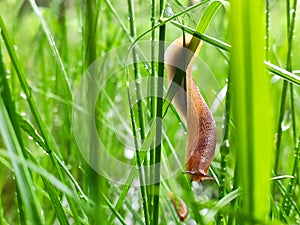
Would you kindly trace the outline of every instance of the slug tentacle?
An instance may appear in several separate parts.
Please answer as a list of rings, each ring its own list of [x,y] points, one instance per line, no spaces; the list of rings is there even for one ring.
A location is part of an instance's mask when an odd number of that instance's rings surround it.
[[[181,37],[175,40],[167,49],[165,54],[166,68],[169,81],[172,81],[177,71],[181,70],[185,71],[185,77],[182,78],[181,86],[187,91],[185,92],[176,92],[173,99],[175,106],[187,124],[187,139],[186,162],[186,173],[190,176],[193,181],[198,181],[200,182],[205,179],[211,179],[213,178],[207,175],[209,167],[214,155],[216,143],[216,127],[215,122],[209,108],[200,93],[192,77],[192,65],[200,50],[201,44],[198,45],[197,50],[193,53],[183,46],[188,46],[192,37],[191,35],[185,35],[185,38]],[[184,39],[186,43],[182,43]]]

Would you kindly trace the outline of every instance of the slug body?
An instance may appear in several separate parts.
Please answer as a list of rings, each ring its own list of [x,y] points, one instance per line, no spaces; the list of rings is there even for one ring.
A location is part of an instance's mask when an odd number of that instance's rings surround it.
[[[181,220],[179,221],[184,221],[188,215],[188,213],[186,205],[184,201],[177,196],[175,196],[171,191],[169,194],[169,197],[174,207],[178,217]]]
[[[216,127],[215,122],[209,108],[200,93],[192,77],[192,65],[200,50],[201,45],[199,44],[195,53],[192,52],[183,46],[188,46],[192,37],[191,35],[185,35],[185,38],[181,37],[175,40],[167,49],[165,53],[166,71],[170,82],[172,81],[177,71],[180,70],[185,71],[185,78],[182,79],[181,86],[183,89],[176,92],[173,99],[175,106],[187,124],[187,139],[186,162],[186,173],[190,176],[192,181],[196,181],[200,182],[205,179],[211,179],[213,178],[207,175],[209,167],[214,155],[216,143]],[[186,88],[186,92],[182,91]]]

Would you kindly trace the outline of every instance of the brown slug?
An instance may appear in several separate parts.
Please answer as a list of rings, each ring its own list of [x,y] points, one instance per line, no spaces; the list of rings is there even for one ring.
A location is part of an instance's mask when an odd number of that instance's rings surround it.
[[[178,217],[181,220],[179,221],[184,221],[188,215],[188,213],[186,205],[183,200],[179,198],[180,197],[174,195],[174,193],[170,192],[169,193],[169,197],[173,205]]]
[[[185,78],[182,78],[181,87],[187,92],[181,91],[177,91],[174,96],[173,100],[175,107],[187,124],[187,138],[186,161],[186,173],[190,176],[192,181],[196,181],[200,182],[206,179],[213,179],[212,177],[207,175],[209,167],[214,155],[216,143],[216,125],[211,112],[205,101],[201,95],[192,77],[192,66],[200,50],[201,42],[198,43],[197,49],[194,53],[187,49],[193,36],[185,34],[184,39],[183,36],[175,40],[166,50],[165,55],[166,70],[169,81],[171,82],[179,69],[185,71]]]

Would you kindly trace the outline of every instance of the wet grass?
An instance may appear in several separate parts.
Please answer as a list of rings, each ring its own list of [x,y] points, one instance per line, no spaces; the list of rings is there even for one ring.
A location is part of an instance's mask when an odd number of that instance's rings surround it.
[[[1,50],[0,55],[0,130],[1,134],[0,149],[0,224],[181,224],[168,194],[172,192],[185,202],[189,214],[184,224],[262,224],[277,223],[296,224],[300,221],[299,182],[299,115],[300,111],[299,42],[298,0],[275,2],[267,1],[264,6],[259,0],[248,4],[240,1],[224,2],[206,0],[192,6],[188,1],[111,1],[107,0],[83,1],[52,1],[44,7],[40,1],[27,1],[0,1]],[[217,125],[218,137],[216,153],[210,169],[210,173],[216,180],[199,183],[190,183],[184,167],[186,128],[175,108],[159,96],[166,96],[168,91],[163,61],[164,52],[169,43],[184,33],[190,33],[204,41],[201,51],[193,69],[194,79],[211,109]],[[80,90],[84,81],[88,86]]]

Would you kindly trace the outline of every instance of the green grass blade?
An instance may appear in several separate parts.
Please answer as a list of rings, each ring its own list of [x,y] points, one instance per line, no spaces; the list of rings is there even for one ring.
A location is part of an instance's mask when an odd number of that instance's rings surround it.
[[[231,87],[232,89],[231,81],[230,72],[228,75],[227,85],[227,89],[225,103],[225,111],[224,130],[224,134],[222,142],[220,148],[221,159],[220,166],[220,176],[219,183],[220,181],[218,193],[219,195],[219,199],[221,199],[227,194],[226,187],[226,177],[228,164],[227,163],[227,159],[231,149],[230,148],[230,135],[231,125],[230,123],[232,115],[231,114]],[[216,218],[218,224],[224,223],[225,216],[221,214],[218,214],[217,219]],[[233,204],[232,202],[231,205]]]
[[[202,33],[197,32],[196,30],[187,26],[172,21],[172,24],[181,29],[208,43],[213,45],[214,46],[226,51],[229,52],[231,51],[231,47],[232,46],[227,43],[210,36]],[[283,68],[277,66],[271,63],[272,62],[265,61],[265,64],[270,72],[273,73],[290,82],[297,85],[300,85],[300,77],[294,73],[290,72]]]
[[[53,202],[55,211],[57,212],[58,218],[61,224],[69,224],[66,216],[63,210],[58,197],[55,191],[55,189],[48,180],[43,177],[42,178],[42,179],[48,191],[50,197]],[[1,77],[3,86],[6,87],[4,90],[5,91],[4,96],[6,99],[7,105],[9,105],[11,109],[9,110],[10,112],[10,117],[16,120],[17,117],[15,112],[13,111],[12,107],[13,104],[10,95],[10,90],[9,90],[6,78],[2,76],[5,74],[2,70]],[[32,127],[31,129],[32,133],[28,134],[30,135],[34,135],[30,137],[38,137],[38,142],[41,146],[45,146],[42,140],[38,135]],[[19,131],[21,126],[22,128],[22,121],[18,121],[13,123],[14,125],[14,129],[16,129],[16,127]],[[18,188],[18,195],[19,195],[23,194],[22,193]],[[18,197],[19,202],[22,203],[22,199]],[[25,220],[23,219],[22,218],[22,213],[21,216],[21,220]],[[15,158],[14,161],[17,161],[17,158]],[[20,146],[24,145],[20,143]],[[19,210],[23,211],[23,208]],[[26,164],[26,161],[25,163],[22,164]]]
[[[68,2],[66,1],[61,1],[58,6],[58,8],[57,23],[59,28],[58,30],[59,34],[59,38],[60,40],[58,44],[58,49],[61,54],[62,61],[63,61],[65,65],[69,65],[69,45],[68,40],[67,17],[67,8]]]
[[[64,211],[55,188],[54,188],[52,184],[47,177],[48,176],[42,176],[42,179],[51,200],[53,202],[54,208],[57,213],[58,218],[61,224],[69,224],[67,217]],[[20,125],[25,132],[37,143],[46,151],[47,148],[44,143],[43,140],[37,132],[30,123],[31,122],[27,121],[24,117],[19,116]],[[67,169],[65,165],[59,158],[55,153],[51,153],[60,166],[65,171],[72,182],[73,183],[83,199],[88,200],[88,199],[81,189],[77,182]],[[70,194],[70,191],[66,192],[64,192],[68,197],[67,196],[70,206],[71,210],[73,213],[75,223],[81,223],[78,221],[80,221],[79,217],[77,213],[77,210],[72,199],[69,197],[77,197],[75,196]],[[39,162],[35,162],[36,165]],[[62,191],[66,189],[61,189]]]
[[[138,100],[137,104],[138,106],[138,121],[139,127],[136,127],[137,122],[135,124],[133,115],[131,100],[129,89],[128,92],[128,96],[130,109],[131,121],[135,142],[136,156],[137,165],[139,169],[138,170],[140,183],[140,187],[142,198],[143,209],[145,220],[145,224],[148,225],[150,220],[148,207],[149,205],[148,203],[149,197],[148,197],[145,183],[147,175],[145,174],[145,170],[142,169],[142,162],[143,158],[140,156],[138,147],[139,145],[137,142],[137,134],[136,129],[138,129],[140,137],[143,143],[145,138],[144,113],[143,105],[141,99],[140,86],[137,80],[140,78],[140,70],[138,64],[138,57],[137,52],[135,46],[132,50],[133,65],[135,84],[136,96]],[[128,12],[130,32],[130,36],[134,39],[136,38],[136,31],[134,11],[134,4],[132,0],[127,1],[128,8]]]
[[[132,46],[128,49],[130,49],[137,44],[136,43],[140,40],[146,35],[154,29],[156,29],[167,24],[169,22],[176,19],[177,18],[203,5],[204,5],[211,1],[209,0],[204,0],[180,12],[166,19],[167,18],[162,17],[163,15],[161,14],[161,19],[160,17],[159,23],[150,29],[143,33],[134,40],[133,39]]]
[[[223,4],[219,1],[214,1],[206,8],[204,13],[196,28],[196,31],[200,33],[204,33],[211,22],[214,16],[218,10],[222,5]],[[200,41],[197,37],[193,36],[191,42],[188,47],[191,51],[195,52]]]
[[[62,90],[65,90],[64,96],[67,100],[71,100],[72,98],[71,91],[67,75],[65,68],[55,43],[54,38],[53,38],[49,28],[41,12],[35,2],[35,0],[29,0],[31,6],[38,17],[41,23],[43,29],[47,38],[52,51],[54,56],[61,71],[62,75],[61,79],[60,80],[62,86],[63,86]],[[71,110],[70,106],[69,109]]]
[[[135,167],[137,164],[137,159],[136,159],[133,164],[133,167],[129,174],[129,175],[125,183],[127,184],[123,186],[122,191],[116,204],[115,205],[115,209],[118,211],[126,197],[129,190],[134,179],[134,178],[136,171]],[[147,155],[147,151],[151,146],[154,141],[156,128],[156,121],[153,121],[155,122],[151,124],[151,127],[142,145],[138,151],[140,152],[140,158],[143,159],[141,163],[144,161]],[[114,213],[109,220],[111,222],[112,222],[114,218]]]
[[[18,189],[27,221],[34,224],[43,224],[41,214],[41,209],[37,200],[34,196],[35,194],[34,185],[29,171],[27,167],[21,163],[17,163],[16,158],[17,156],[24,159],[24,156],[20,144],[18,140],[10,119],[5,107],[3,100],[0,97],[0,130],[5,143],[7,147],[16,178]]]
[[[297,205],[297,203],[292,197],[288,195],[288,191],[286,189],[284,185],[281,181],[282,180],[275,180],[273,181],[279,189],[281,193],[283,196],[287,196],[288,200],[297,214],[299,218],[300,214],[300,208],[298,203]],[[273,174],[274,176],[276,175],[274,174]]]
[[[101,193],[103,198],[105,201],[107,205],[110,209],[116,216],[121,224],[126,225],[128,224],[126,222],[118,212],[119,211],[116,211],[113,205],[103,193]]]
[[[67,218],[67,216],[63,208],[60,200],[56,190],[48,180],[44,178],[42,178],[45,185],[47,191],[53,204],[53,206],[57,214],[58,219],[61,225],[66,225],[70,224]]]
[[[22,155],[21,156],[25,157],[27,156],[25,152],[24,151],[24,146],[18,119],[17,118],[15,110],[16,110],[15,104],[12,99],[11,91],[7,80],[5,75],[6,73],[5,66],[2,59],[3,59],[2,54],[1,47],[0,49],[1,53],[0,54],[1,59],[0,60],[0,83],[2,87],[1,94],[3,101],[12,124],[13,130],[14,128],[15,135],[19,144],[19,146],[22,152],[18,153]],[[22,198],[22,191],[18,187],[16,191],[17,195],[17,198],[19,206],[19,214],[21,223],[24,224],[26,223],[26,214],[24,208],[22,207],[24,198]],[[39,207],[39,205],[36,206]]]
[[[26,97],[27,101],[29,105],[33,115],[37,123],[37,125],[41,132],[44,139],[46,145],[49,146],[49,141],[46,129],[46,127],[39,113],[36,105],[34,101],[32,96],[31,91],[27,82],[26,79],[24,72],[18,59],[11,40],[8,33],[3,21],[2,17],[0,17],[0,22],[1,34],[3,38],[6,47],[17,74],[22,88]],[[47,149],[50,150],[50,148]]]
[[[263,21],[264,11],[263,2],[257,0],[249,2],[236,0],[231,2],[232,49],[231,59],[232,75],[232,94],[233,116],[236,127],[235,139],[237,140],[237,144],[235,148],[238,160],[238,174],[239,184],[243,190],[243,213],[248,216],[248,220],[243,222],[245,224],[251,224],[251,220],[267,221],[267,217],[270,205],[269,204],[270,171],[273,147],[272,108],[270,101],[270,82],[265,74],[264,59],[264,26]]]
[[[157,119],[156,130],[155,142],[154,157],[154,164],[156,165],[153,172],[154,178],[157,182],[151,186],[151,192],[153,196],[153,209],[152,213],[151,224],[158,224],[159,218],[159,212],[160,204],[159,206],[160,188],[160,167],[162,142],[162,129],[163,103],[163,99],[160,97],[163,96],[163,87],[164,67],[164,57],[165,47],[164,40],[165,42],[166,29],[165,24],[159,28],[159,38],[160,44],[159,42],[158,57],[158,80],[157,84],[156,105],[156,115]],[[159,9],[160,15],[163,15],[165,4],[165,0],[160,0],[159,5]]]
[[[155,45],[156,35],[155,24],[156,2],[155,0],[151,0],[151,27],[152,31],[151,32],[151,47],[150,60],[151,58],[150,67],[150,74],[151,78],[149,83],[150,93],[150,98],[148,102],[148,107],[150,110],[149,121],[154,120],[156,116],[156,100],[155,96],[156,88],[155,89],[156,85],[155,77],[157,77],[156,68],[155,56],[156,54]],[[149,195],[148,206],[149,212],[153,212],[153,204],[151,204],[153,201],[153,195],[151,195],[151,185],[147,186],[148,197]],[[145,165],[151,166],[154,165],[154,145],[153,147],[154,142],[152,142],[152,144],[149,149],[150,149],[150,154],[149,158],[150,158]],[[150,171],[150,174],[147,174],[147,182],[152,184],[155,178],[154,173]]]
[[[19,120],[21,128],[30,136],[31,136],[36,143],[38,143],[40,147],[46,151],[47,151],[47,146],[45,146],[45,144],[42,138],[37,132],[34,128],[32,124],[24,118],[20,116],[19,116],[18,120]],[[54,158],[63,170],[67,175],[74,185],[79,193],[81,197],[87,201],[91,201],[85,194],[76,180],[72,175],[68,169],[59,157],[59,156],[54,153],[52,153]]]
[[[211,222],[218,211],[222,209],[224,207],[228,206],[230,203],[232,201],[240,196],[241,196],[242,192],[240,189],[238,189],[231,192],[218,201],[216,205],[211,209],[209,210],[205,216],[206,222],[207,223]]]
[[[9,225],[9,224],[6,220],[4,216],[4,212],[2,204],[2,202],[0,199],[0,225]]]
[[[42,137],[46,147],[45,151],[47,151],[61,179],[64,180],[64,179],[61,168],[59,167],[57,162],[54,158],[52,154],[53,149],[51,145],[49,140],[50,140],[49,136],[50,134],[47,129],[47,127],[43,121],[39,112],[36,104],[34,100],[23,70],[21,65],[18,59],[9,36],[6,28],[2,19],[2,17],[0,17],[0,21],[1,33],[2,36],[9,55],[11,59],[12,63],[17,74],[22,88],[26,96],[26,99],[28,103],[31,110],[33,116],[36,122],[38,128],[41,133],[41,137]],[[72,202],[70,202],[70,205],[72,205]]]
[[[265,43],[266,57],[266,61],[270,60],[269,59],[270,43],[270,0],[266,0],[265,9],[265,30],[266,36]]]
[[[290,82],[297,85],[300,85],[300,76],[297,75],[284,69],[277,66],[269,62],[265,62],[265,63],[268,67],[268,70],[273,73]]]
[[[288,71],[292,71],[292,51],[294,32],[295,20],[297,9],[297,0],[294,0],[292,8],[290,5],[290,1],[287,1],[287,21],[288,27],[287,25],[288,31],[288,49],[287,53],[286,68]],[[295,100],[294,89],[293,84],[289,84],[290,97],[292,122],[293,148],[295,150],[292,175],[297,177],[297,163],[298,159],[297,152],[297,136],[296,131]],[[295,190],[296,186],[295,179],[291,179],[288,185],[287,195],[283,197],[282,206],[285,215],[289,216],[291,208],[291,204],[287,200],[288,195],[294,195],[293,191]],[[280,147],[281,137],[278,132],[278,142],[276,154],[276,162],[278,164],[273,167],[278,166],[279,151]],[[281,218],[283,218],[283,213],[281,213]],[[282,109],[282,112],[285,112],[285,109]],[[279,122],[283,122],[280,119]],[[281,125],[279,129],[282,129]],[[284,82],[287,83],[287,81]],[[275,171],[276,174],[276,170]]]
[[[41,11],[34,0],[28,0],[34,12],[40,21],[42,29],[48,41],[50,49],[51,50],[58,69],[56,72],[56,88],[60,96],[68,102],[72,102],[72,95],[67,73],[61,56],[65,56],[68,54],[67,43],[66,48],[62,54],[59,53],[57,45],[46,21],[43,16]],[[62,129],[62,133],[67,134],[71,133],[71,116],[72,108],[70,104],[65,104],[62,111],[64,116],[64,123]],[[71,136],[66,135],[65,139],[66,143],[66,146],[70,146]],[[62,6],[67,3],[61,3]],[[62,30],[64,26],[62,23]],[[57,154],[61,154],[58,151]],[[63,36],[66,34],[62,34]],[[63,16],[63,14],[60,15]]]
[[[144,217],[145,217],[145,224],[149,224],[149,218],[148,201],[148,197],[146,194],[145,181],[144,172],[142,168],[142,157],[140,156],[139,149],[139,145],[137,140],[136,123],[135,123],[133,110],[131,106],[132,106],[131,98],[129,88],[127,88],[128,92],[128,99],[130,110],[130,117],[134,139],[135,150],[136,154],[136,160],[138,168],[138,172],[140,184],[140,188],[142,196]],[[128,185],[126,185],[126,186],[123,193],[124,194],[128,191],[130,186]],[[129,180],[131,177],[132,176],[129,176]],[[120,202],[120,198],[118,201]],[[126,196],[124,195],[123,195],[124,197]]]

